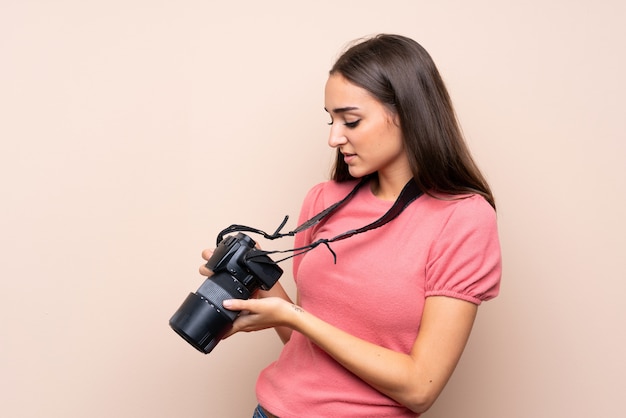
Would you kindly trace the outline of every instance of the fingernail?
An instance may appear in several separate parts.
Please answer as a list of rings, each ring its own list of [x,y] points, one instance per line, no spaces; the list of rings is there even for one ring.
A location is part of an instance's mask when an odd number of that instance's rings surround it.
[[[224,300],[222,303],[223,307],[226,308],[230,308],[228,307],[232,306],[232,301],[230,300]]]

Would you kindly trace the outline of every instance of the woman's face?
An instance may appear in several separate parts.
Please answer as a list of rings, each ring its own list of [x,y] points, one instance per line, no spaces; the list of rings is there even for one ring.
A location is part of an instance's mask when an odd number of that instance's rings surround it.
[[[329,75],[325,90],[325,109],[331,117],[331,127],[328,142],[331,147],[336,148],[341,152],[352,176],[358,178],[378,171],[379,178],[389,176],[399,176],[405,179],[409,176],[411,172],[407,156],[404,148],[400,126],[396,116],[364,89],[349,82],[340,74]]]

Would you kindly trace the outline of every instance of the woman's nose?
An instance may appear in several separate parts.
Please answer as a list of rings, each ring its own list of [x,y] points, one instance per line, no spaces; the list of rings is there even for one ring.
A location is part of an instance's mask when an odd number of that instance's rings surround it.
[[[328,141],[328,145],[333,148],[336,148],[346,143],[347,139],[343,131],[340,126],[332,125],[330,131]]]

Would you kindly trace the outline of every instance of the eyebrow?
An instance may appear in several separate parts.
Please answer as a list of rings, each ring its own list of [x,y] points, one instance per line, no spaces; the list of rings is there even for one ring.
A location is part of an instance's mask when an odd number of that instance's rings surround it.
[[[348,106],[346,107],[336,108],[332,110],[332,113],[339,114],[354,110],[358,110],[359,108],[355,106]],[[324,109],[325,111],[329,112],[327,108],[325,106]]]

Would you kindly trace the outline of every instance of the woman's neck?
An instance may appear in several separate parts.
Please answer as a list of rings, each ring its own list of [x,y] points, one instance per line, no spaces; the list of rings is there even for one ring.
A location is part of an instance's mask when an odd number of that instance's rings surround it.
[[[371,190],[374,195],[381,200],[394,201],[396,200],[406,184],[412,177],[411,173],[407,175],[388,177],[390,176],[383,176],[379,175],[372,178],[370,185]]]

